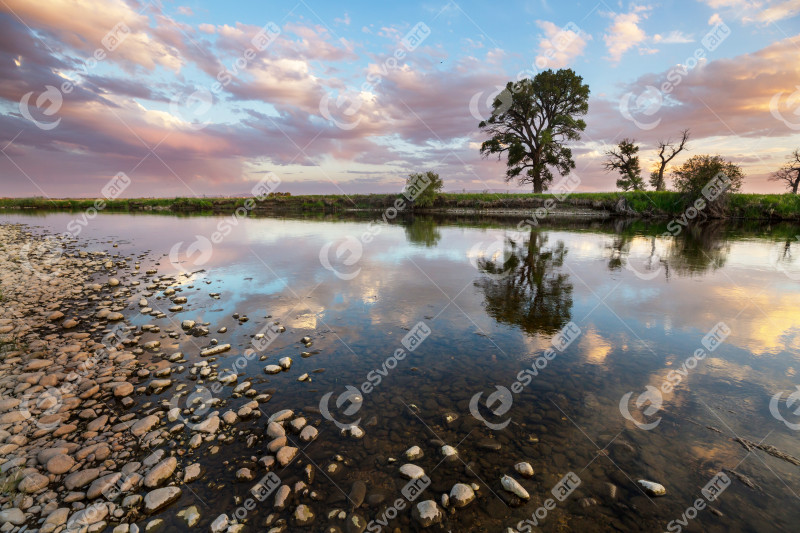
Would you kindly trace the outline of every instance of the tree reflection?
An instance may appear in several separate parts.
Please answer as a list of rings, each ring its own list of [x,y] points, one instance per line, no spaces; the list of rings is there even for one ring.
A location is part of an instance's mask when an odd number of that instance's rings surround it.
[[[404,226],[406,237],[409,242],[427,247],[435,247],[441,238],[441,234],[437,225],[432,217],[428,216],[414,216],[409,223]]]
[[[562,240],[551,246],[547,246],[548,235],[532,229],[530,235],[521,245],[511,240],[505,241],[506,256],[501,260],[494,258],[479,258],[476,263],[480,271],[486,275],[474,283],[484,292],[486,312],[499,322],[516,325],[528,333],[538,333],[553,334],[562,328],[571,318],[572,296],[573,287],[567,274],[560,271],[567,251]]]

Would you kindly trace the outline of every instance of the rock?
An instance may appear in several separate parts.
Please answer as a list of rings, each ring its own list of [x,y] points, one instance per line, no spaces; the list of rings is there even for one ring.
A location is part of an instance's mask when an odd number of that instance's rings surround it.
[[[204,421],[194,426],[194,430],[199,432],[203,432],[207,433],[212,434],[217,432],[220,424],[220,419],[218,415],[213,415]]]
[[[228,425],[232,425],[234,424],[238,421],[238,417],[236,413],[235,414],[232,410],[228,410],[230,411],[226,411],[222,416],[222,419],[224,423]]]
[[[116,278],[113,277],[108,280],[108,284],[113,287],[116,286],[120,285],[120,281]]]
[[[530,478],[534,475],[534,471],[532,467],[529,463],[525,462],[520,462],[514,465],[514,469],[522,476],[526,478]]]
[[[524,500],[529,500],[530,496],[528,492],[514,479],[508,475],[504,475],[501,479],[501,484],[503,489],[514,494],[520,498]]]
[[[171,477],[177,466],[177,459],[174,457],[170,457],[160,462],[151,469],[146,475],[144,479],[144,485],[148,488],[155,488]]]
[[[309,442],[315,439],[318,435],[318,431],[314,426],[306,425],[300,433],[299,438],[304,442]]]
[[[64,329],[71,329],[77,326],[79,322],[73,319],[68,319],[64,321],[61,324]]]
[[[183,320],[181,324],[182,329],[189,330],[191,330],[196,325],[195,321],[191,320]]]
[[[21,525],[25,523],[25,516],[23,512],[18,508],[11,508],[0,511],[0,523],[9,523],[15,525]]]
[[[275,365],[266,365],[264,368],[264,372],[268,374],[276,374],[280,373],[282,370],[281,366]]]
[[[352,514],[347,516],[346,529],[347,533],[363,533],[367,526],[367,521],[361,515],[357,514]],[[344,513],[343,512],[339,513],[340,518]]]
[[[183,480],[184,483],[188,483],[194,481],[200,477],[202,473],[201,467],[199,463],[193,463],[187,467],[184,473]]]
[[[131,432],[134,436],[138,437],[147,433],[157,424],[159,420],[158,416],[154,415],[149,415],[139,420],[131,426]]]
[[[91,469],[81,470],[70,474],[64,479],[64,484],[67,490],[73,490],[84,486],[94,481],[99,476],[100,470],[97,468],[89,468]]]
[[[112,391],[113,395],[118,398],[128,396],[134,392],[134,386],[130,383],[123,382],[112,385]]]
[[[276,422],[270,422],[267,427],[266,433],[270,437],[274,439],[280,437],[285,436],[285,429],[281,425]]]
[[[348,496],[348,500],[351,505],[351,510],[355,510],[359,508],[365,499],[366,493],[367,488],[365,483],[360,480],[356,480],[351,487],[350,492]]]
[[[312,524],[315,518],[315,516],[310,508],[304,504],[300,504],[295,510],[294,515],[294,519],[298,526],[306,526]]]
[[[223,344],[214,346],[201,350],[200,355],[204,357],[209,356],[216,355],[220,353],[230,350],[231,346],[230,344]]]
[[[279,450],[276,455],[276,458],[280,465],[284,467],[288,465],[292,461],[299,451],[297,447],[285,446]]]
[[[237,470],[235,474],[237,481],[251,481],[254,479],[254,475],[249,468],[242,468]]]
[[[59,311],[56,311],[47,316],[47,320],[50,321],[55,321],[60,319],[64,317],[64,313],[63,313]]]
[[[424,453],[420,447],[415,445],[406,450],[404,454],[407,460],[412,461],[417,460],[423,457]]]
[[[172,486],[155,489],[148,493],[144,498],[144,502],[145,510],[148,514],[152,514],[164,508],[175,501],[181,496],[182,492],[180,488]]]
[[[653,497],[662,496],[666,494],[666,490],[664,486],[658,483],[646,480],[638,480],[639,485],[641,486],[648,495]]]
[[[124,317],[123,313],[117,312],[112,312],[105,316],[107,321],[118,321],[122,320]]]
[[[108,516],[109,512],[108,504],[104,502],[98,502],[76,513],[70,517],[67,523],[67,530],[79,530],[85,527],[101,522]]]
[[[400,473],[406,477],[410,479],[417,479],[422,478],[425,474],[424,470],[420,467],[416,465],[410,464],[405,464],[400,467]]]
[[[279,360],[279,364],[283,370],[289,370],[292,364],[292,359],[289,357],[284,357]]]
[[[225,514],[221,514],[213,521],[210,527],[211,533],[220,533],[224,532],[227,528],[229,524],[229,517]]]
[[[40,533],[50,533],[62,525],[66,523],[69,516],[70,508],[63,507],[55,510],[50,513],[45,520],[40,530]],[[3,522],[2,517],[0,517],[0,522]]]
[[[424,529],[434,524],[437,524],[441,522],[444,516],[443,512],[435,501],[431,500],[426,500],[416,504],[412,509],[412,516]]]
[[[453,447],[449,445],[446,445],[442,446],[441,451],[442,455],[446,458],[453,458],[458,454],[457,450]]]
[[[47,461],[46,466],[47,471],[52,474],[59,475],[66,473],[74,466],[75,460],[67,454],[56,454]]]
[[[120,473],[111,473],[98,478],[92,483],[87,491],[86,495],[88,499],[95,499],[102,495],[112,496],[112,491],[116,493],[116,484],[123,475]],[[109,497],[108,499],[114,499]]]
[[[279,511],[281,511],[285,509],[288,503],[288,499],[291,493],[291,488],[287,485],[281,485],[276,492],[274,504],[274,508]]]
[[[179,512],[178,516],[184,519],[184,520],[190,528],[194,527],[199,521],[201,516],[198,507],[193,505]]]
[[[470,503],[475,499],[475,494],[471,486],[461,483],[457,483],[452,488],[449,495],[449,500],[455,507],[460,508],[464,507]]]

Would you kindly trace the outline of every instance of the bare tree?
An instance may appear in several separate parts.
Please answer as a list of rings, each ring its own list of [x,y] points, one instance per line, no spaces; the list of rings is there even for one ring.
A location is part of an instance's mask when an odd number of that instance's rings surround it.
[[[785,182],[787,188],[791,189],[793,194],[797,194],[800,183],[800,148],[794,151],[788,158],[788,162],[785,164],[769,178],[769,181],[780,181]]]
[[[679,153],[688,148],[686,145],[689,139],[691,133],[686,129],[681,132],[681,139],[676,143],[669,139],[665,141],[661,140],[658,141],[658,155],[660,162],[657,169],[651,173],[650,182],[656,191],[661,191],[665,190],[665,185],[664,174],[668,165]]]

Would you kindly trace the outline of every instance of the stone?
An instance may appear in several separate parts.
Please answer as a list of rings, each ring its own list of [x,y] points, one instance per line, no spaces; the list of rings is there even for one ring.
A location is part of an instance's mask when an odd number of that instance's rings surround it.
[[[188,483],[194,481],[200,477],[202,473],[201,465],[198,463],[193,463],[187,467],[184,473],[183,480],[184,483]]]
[[[276,455],[276,458],[280,465],[284,467],[288,465],[292,461],[299,451],[297,447],[285,446],[279,450]]]
[[[444,516],[443,512],[435,501],[431,500],[428,500],[417,503],[412,509],[412,516],[424,529],[434,524],[437,524],[441,522]]]
[[[25,523],[25,516],[23,512],[18,508],[11,508],[0,511],[0,523],[9,523],[15,525],[21,525]]]
[[[221,514],[213,521],[210,527],[211,533],[221,533],[227,530],[229,523],[229,517],[225,514]]]
[[[514,479],[508,475],[504,475],[501,479],[501,485],[503,489],[514,494],[520,498],[524,500],[529,500],[530,496],[528,492]]]
[[[658,483],[652,481],[644,480],[638,480],[639,484],[649,496],[657,497],[658,496],[662,496],[666,494],[666,490],[664,486]]]
[[[92,482],[99,476],[100,470],[97,468],[89,468],[91,469],[80,470],[72,473],[67,476],[64,481],[64,485],[68,490],[72,490],[83,487]]]
[[[299,438],[304,442],[309,442],[315,439],[318,435],[318,431],[314,426],[306,425],[300,433]]]
[[[92,483],[87,491],[86,495],[88,499],[95,499],[102,495],[113,496],[114,494],[119,492],[116,488],[116,484],[123,475],[120,473],[111,473],[98,478]],[[109,497],[108,499],[114,499]]]
[[[134,436],[138,437],[147,433],[157,424],[159,420],[158,416],[154,415],[149,415],[139,420],[131,426],[131,432]]]
[[[177,466],[177,459],[174,457],[168,457],[154,466],[146,475],[144,479],[144,485],[148,488],[155,488],[162,484],[171,477]]]
[[[46,464],[46,468],[48,472],[55,475],[59,475],[67,473],[75,464],[75,460],[67,454],[57,454],[49,459]]]
[[[424,454],[420,447],[415,445],[406,450],[404,454],[407,460],[412,461],[422,458]]]
[[[123,397],[128,396],[133,393],[134,387],[131,383],[121,382],[112,385],[112,392],[115,397],[119,398]]]
[[[300,504],[295,510],[294,515],[294,519],[298,526],[306,526],[312,524],[315,518],[315,516],[311,509],[305,504]]]
[[[526,478],[530,478],[534,475],[534,471],[532,467],[529,463],[525,462],[520,462],[515,464],[514,468],[520,475]]]
[[[220,423],[220,418],[216,415],[212,415],[204,421],[194,426],[194,430],[199,432],[203,432],[211,434],[215,433],[218,431]]]
[[[144,502],[145,510],[148,514],[152,514],[164,508],[180,498],[182,492],[180,488],[172,486],[155,489],[148,493],[144,498]]]
[[[470,503],[475,499],[475,494],[471,486],[461,483],[457,483],[452,488],[449,495],[449,500],[456,508],[460,508],[464,507]]]
[[[421,467],[413,464],[405,464],[400,467],[400,473],[404,476],[410,479],[419,479],[426,475],[424,471]]]

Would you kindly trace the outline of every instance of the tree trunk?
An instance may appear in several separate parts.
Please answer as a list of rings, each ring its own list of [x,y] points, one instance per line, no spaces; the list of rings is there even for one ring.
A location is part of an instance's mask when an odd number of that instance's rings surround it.
[[[797,194],[798,190],[798,185],[800,185],[800,179],[796,179],[792,184],[792,190],[793,194]]]
[[[539,194],[543,193],[543,180],[540,178],[534,177],[533,184],[533,192]]]
[[[664,169],[663,167],[659,169],[658,181],[656,187],[656,191],[663,191],[665,190],[664,177]]]

